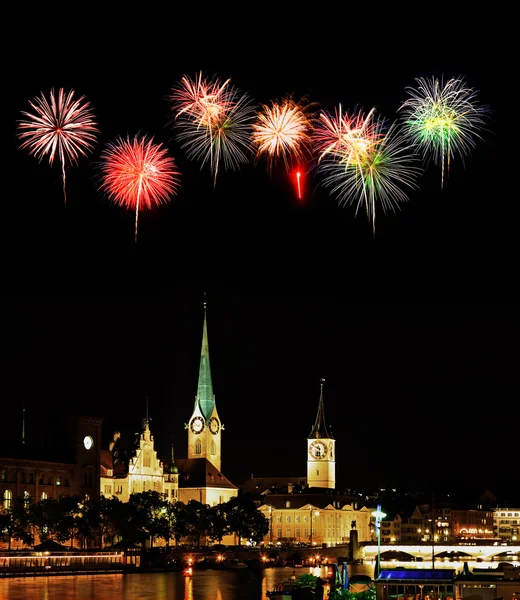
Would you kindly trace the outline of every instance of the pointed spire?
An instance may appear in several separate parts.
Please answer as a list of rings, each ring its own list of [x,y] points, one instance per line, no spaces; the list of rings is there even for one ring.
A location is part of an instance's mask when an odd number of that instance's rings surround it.
[[[308,438],[331,438],[332,436],[328,433],[325,420],[324,406],[323,395],[323,386],[326,379],[322,378],[320,380],[320,397],[318,410],[316,420],[313,428]]]
[[[22,416],[22,445],[26,444],[25,443],[25,406],[23,401]]]
[[[214,398],[211,375],[209,356],[208,336],[207,331],[206,301],[204,301],[204,311],[203,332],[200,364],[196,403],[199,407],[206,420],[211,416],[214,408]]]
[[[146,407],[145,416],[142,420],[142,430],[144,430],[149,429],[149,425],[150,421],[148,406],[148,396],[146,396]]]

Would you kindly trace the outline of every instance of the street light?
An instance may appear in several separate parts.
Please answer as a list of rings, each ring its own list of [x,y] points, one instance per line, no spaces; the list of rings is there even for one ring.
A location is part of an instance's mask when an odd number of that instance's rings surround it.
[[[380,572],[380,531],[381,521],[387,515],[381,511],[381,506],[379,503],[377,506],[377,510],[371,513],[374,518],[375,516],[375,523],[377,539],[378,547],[377,562],[375,574],[376,580],[379,576]]]
[[[310,515],[310,544],[312,548],[313,540],[313,508],[311,505],[309,509]],[[317,516],[319,515],[319,511],[316,511],[315,514]]]
[[[272,506],[269,506],[270,524],[269,532],[270,534],[270,545],[272,545],[273,538],[272,523]]]

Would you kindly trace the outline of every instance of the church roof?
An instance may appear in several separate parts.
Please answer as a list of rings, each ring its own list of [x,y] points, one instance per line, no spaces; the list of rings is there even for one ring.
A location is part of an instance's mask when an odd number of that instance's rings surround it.
[[[347,494],[337,493],[331,495],[329,490],[314,488],[310,488],[305,493],[272,493],[262,496],[261,504],[273,506],[276,509],[281,509],[288,508],[287,502],[290,502],[290,508],[295,509],[299,509],[303,507],[310,506],[323,510],[332,505],[337,509],[341,509],[346,506],[350,506],[356,509],[362,508],[365,504],[358,499]]]
[[[307,485],[307,477],[260,477],[256,478],[252,477],[239,486],[243,493],[252,494],[263,494],[271,490],[288,490],[289,486],[299,486],[303,488]]]
[[[176,458],[175,463],[179,470],[179,488],[187,488],[200,487],[237,489],[237,486],[233,484],[219,471],[215,467],[212,463],[205,458],[187,459],[180,459]]]
[[[326,426],[324,409],[323,392],[323,384],[325,380],[321,378],[320,388],[320,397],[317,415],[315,423],[309,435],[309,439],[312,438],[316,439],[319,438],[326,438],[333,439],[333,436],[329,434]]]
[[[207,328],[206,307],[206,303],[204,303],[204,313],[203,332],[198,384],[195,405],[199,407],[206,420],[208,420],[212,413],[215,405],[212,383],[209,355]]]

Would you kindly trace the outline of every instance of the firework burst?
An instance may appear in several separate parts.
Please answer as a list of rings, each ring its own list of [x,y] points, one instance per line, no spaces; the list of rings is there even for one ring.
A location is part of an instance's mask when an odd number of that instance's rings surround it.
[[[414,148],[408,144],[395,123],[388,127],[384,119],[376,118],[374,108],[366,116],[362,110],[356,111],[351,115],[342,112],[341,105],[334,115],[321,114],[321,120],[315,131],[315,150],[318,156],[319,171],[323,177],[322,181],[324,186],[330,188],[332,194],[337,195],[340,204],[352,203],[356,205],[356,214],[360,207],[364,206],[375,235],[376,206],[380,205],[385,213],[388,209],[394,210],[408,198],[403,188],[415,189],[417,178],[421,172]]]
[[[117,204],[135,210],[135,242],[137,239],[139,210],[143,207],[150,208],[167,202],[177,191],[180,185],[180,175],[173,158],[168,156],[167,151],[161,144],[155,144],[152,137],[136,135],[133,139],[128,138],[118,138],[115,143],[108,143],[101,156],[101,169],[102,173],[100,190],[106,192],[111,200]]]
[[[251,139],[251,122],[254,117],[254,107],[248,95],[242,93],[227,80],[223,82],[217,77],[210,81],[200,74],[193,79],[184,76],[177,87],[173,89],[170,98],[173,104],[174,117],[172,124],[177,132],[176,137],[189,158],[201,161],[201,168],[207,163],[210,167],[215,185],[221,162],[225,169],[235,169],[248,161],[253,151]]]
[[[256,152],[257,159],[263,156],[267,157],[269,168],[272,169],[278,161],[282,161],[288,171],[295,162],[302,162],[309,158],[311,149],[313,122],[312,105],[306,104],[304,100],[297,102],[289,97],[280,102],[273,102],[269,105],[262,105],[252,126],[252,139]]]
[[[441,189],[450,167],[450,161],[455,155],[459,155],[463,162],[475,146],[489,109],[477,102],[477,92],[467,87],[463,78],[451,78],[445,84],[436,77],[416,79],[417,88],[407,87],[406,90],[410,97],[400,106],[402,125],[405,133],[421,151],[425,161],[433,159],[434,164],[441,167]]]
[[[296,170],[298,197],[301,198],[301,166],[310,159],[312,152],[312,133],[315,116],[313,111],[314,106],[303,99],[298,102],[289,96],[278,102],[273,102],[269,105],[262,105],[252,126],[252,139],[253,145],[256,150],[256,160],[266,156],[269,171],[272,171],[278,163],[282,162],[288,172],[294,166]]]
[[[67,164],[76,164],[81,156],[87,156],[93,149],[96,135],[99,131],[89,102],[85,101],[85,95],[74,100],[74,89],[65,94],[64,88],[60,88],[56,97],[55,91],[51,89],[48,99],[43,93],[29,102],[34,112],[22,111],[26,119],[18,121],[18,136],[21,141],[20,149],[27,148],[30,154],[34,156],[40,161],[48,154],[51,167],[57,155],[61,163],[64,200],[66,206],[66,182],[65,169]]]

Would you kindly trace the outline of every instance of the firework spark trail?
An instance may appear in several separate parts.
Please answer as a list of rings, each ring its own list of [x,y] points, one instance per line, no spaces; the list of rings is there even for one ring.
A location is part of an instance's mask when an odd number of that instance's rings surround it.
[[[416,78],[417,88],[407,87],[406,90],[410,97],[397,109],[403,113],[401,119],[404,132],[421,151],[425,162],[432,158],[435,165],[441,166],[441,190],[446,176],[449,172],[451,159],[457,154],[464,160],[476,146],[476,140],[481,138],[480,131],[485,122],[485,118],[489,111],[489,107],[478,104],[476,91],[467,87],[463,78],[451,78],[444,84],[442,80],[432,76],[431,78]]]
[[[255,109],[249,96],[240,92],[237,88],[231,85],[229,79],[222,83],[218,77],[212,80],[207,80],[200,75],[193,80],[185,76],[181,78],[181,83],[173,89],[170,97],[175,115],[172,125],[177,131],[176,137],[190,159],[201,160],[201,169],[207,162],[213,175],[214,186],[221,162],[225,169],[236,169],[241,164],[247,163],[253,151],[251,139],[251,122],[255,114]]]
[[[137,241],[139,209],[144,205],[147,209],[166,202],[176,193],[180,185],[180,174],[176,167],[175,160],[167,155],[167,150],[160,144],[155,144],[152,137],[136,135],[133,139],[120,137],[113,143],[108,143],[101,156],[100,168],[102,173],[100,190],[105,191],[113,202],[131,209],[135,209],[135,241]]]
[[[323,185],[330,188],[332,194],[336,194],[340,204],[351,203],[356,205],[356,214],[363,204],[375,235],[376,206],[380,204],[384,212],[389,209],[394,210],[408,198],[403,188],[417,189],[416,179],[421,172],[413,145],[408,144],[395,123],[388,128],[384,119],[376,118],[374,108],[365,116],[361,110],[351,115],[343,114],[340,106],[334,116],[322,114],[321,125],[317,128],[315,136],[317,153],[319,157],[319,171],[323,177]]]
[[[65,94],[64,88],[60,88],[56,99],[55,90],[51,89],[48,99],[43,93],[28,102],[34,112],[20,111],[28,119],[18,121],[18,137],[22,142],[19,149],[27,148],[30,154],[34,156],[40,161],[47,155],[49,156],[49,165],[52,165],[57,154],[61,163],[64,199],[66,206],[66,188],[65,169],[66,163],[76,164],[81,156],[87,156],[89,152],[93,150],[96,135],[99,131],[97,124],[94,120],[93,111],[83,95],[74,101],[74,89]]]

